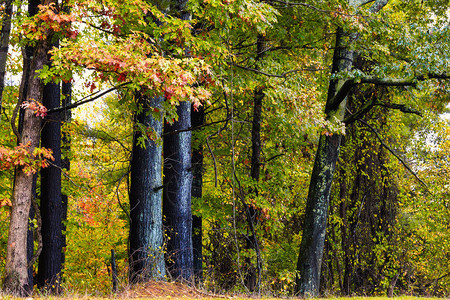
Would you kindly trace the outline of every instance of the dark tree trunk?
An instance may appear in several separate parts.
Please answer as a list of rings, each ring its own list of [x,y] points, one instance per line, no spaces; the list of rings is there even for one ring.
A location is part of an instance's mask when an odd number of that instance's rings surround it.
[[[61,163],[62,168],[70,172],[70,160],[69,155],[71,147],[71,137],[69,132],[70,131],[66,130],[62,132],[61,148],[63,156]],[[72,81],[62,82],[61,89],[61,105],[66,107],[72,104]],[[62,229],[65,234],[66,231],[66,226],[68,207],[68,195],[63,193],[61,194],[62,210]],[[65,255],[67,244],[66,236],[64,233],[62,236],[62,253],[61,262],[62,268],[61,275],[61,279],[64,280],[63,274],[65,266]],[[70,109],[64,109],[61,113],[61,118],[62,122],[66,123],[70,123],[72,119],[72,114]],[[70,13],[71,10],[69,2],[62,1],[61,8],[65,13]]]
[[[178,120],[171,125],[166,124],[164,128],[165,132],[164,141],[164,180],[163,205],[164,223],[168,238],[167,245],[167,255],[166,260],[168,268],[173,278],[177,279],[182,278],[191,281],[193,274],[192,220],[191,205],[192,171],[191,166],[191,131],[177,132],[191,127],[191,104],[188,102],[181,102],[177,109]]]
[[[152,114],[153,108],[159,108],[162,102],[161,98],[148,99],[140,93],[137,97],[140,104],[144,107],[143,111],[135,116],[135,122],[144,125],[148,131],[144,133],[135,127],[131,162],[130,187],[130,228],[129,239],[130,245],[129,252],[130,266],[129,277],[131,283],[148,280],[154,278],[163,278],[165,274],[165,268],[163,250],[162,205],[162,175],[161,171],[162,161],[162,150],[159,142],[150,139],[145,135],[154,131],[159,138],[162,132],[162,117],[160,113],[158,119]],[[143,141],[146,147],[142,146]]]
[[[257,185],[260,176],[261,156],[261,132],[262,110],[262,104],[264,97],[263,88],[257,87],[254,92],[254,97],[253,116],[251,134],[252,149],[251,162],[251,168],[250,175],[255,184],[255,187],[250,189],[249,193],[252,194],[258,195],[258,190]],[[250,248],[255,250],[257,261],[257,268],[254,267],[250,257],[246,257],[246,263],[248,266],[245,283],[247,287],[250,291],[254,291],[255,288],[260,289],[262,265],[258,239],[256,235],[257,216],[258,212],[256,208],[252,205],[246,205],[247,213],[247,220],[249,228],[251,228],[251,236],[249,244]],[[260,35],[257,38],[257,47],[256,62],[261,61],[266,42],[264,36]]]
[[[68,156],[70,151],[71,143],[71,138],[69,132],[63,131],[62,136],[62,150],[64,154],[64,158],[62,158],[61,163],[62,168],[68,171],[70,170],[70,160]],[[61,92],[62,93],[61,104],[66,107],[72,103],[72,84],[69,82],[63,82]],[[68,195],[63,193],[61,194],[62,212],[62,229],[65,233],[66,229],[65,221],[67,220],[68,202]],[[62,236],[62,255],[61,260],[62,270],[61,277],[64,281],[63,274],[65,262],[65,253],[67,245],[66,236],[64,233]],[[66,109],[62,111],[61,118],[63,122],[67,123],[71,121],[72,117],[70,109]]]
[[[61,292],[60,285],[61,281],[63,237],[62,232],[62,225],[63,209],[61,189],[61,119],[59,111],[48,114],[44,119],[41,134],[41,146],[52,150],[54,160],[51,165],[41,170],[41,194],[40,209],[42,221],[42,233],[43,247],[39,259],[37,279],[38,287],[43,288],[57,294]],[[44,86],[43,93],[43,105],[49,109],[55,108],[60,106],[61,98],[60,85],[55,83],[49,83]]]
[[[202,266],[202,216],[193,215],[192,226],[192,233],[194,274],[196,279],[200,281],[203,277]],[[193,146],[192,155],[192,173],[193,177],[192,186],[192,198],[202,198],[202,186],[203,164],[203,148],[201,142],[195,140],[195,146]],[[204,107],[201,106],[196,110],[192,104],[191,109],[192,128],[193,128],[203,125],[204,121]]]
[[[341,136],[337,134],[329,135],[322,134],[320,138],[312,173],[305,211],[305,218],[298,262],[297,269],[300,275],[296,281],[296,290],[302,296],[317,296],[319,292],[320,280],[320,269],[321,269],[325,238],[330,191],[336,164],[338,158]],[[336,47],[334,52],[332,73],[348,70],[351,68],[353,61],[353,52],[348,49],[345,40],[349,38],[340,28],[336,36]],[[327,118],[335,117],[341,121],[344,119],[347,97],[345,97],[336,101],[335,96],[342,83],[340,80],[332,80],[329,85],[328,96],[325,111]]]
[[[264,93],[262,88],[256,88],[254,94],[254,105],[253,109],[252,132],[251,130],[252,138],[252,145],[251,168],[251,176],[254,181],[257,182],[259,181],[260,173],[260,169],[261,161],[260,163],[261,149],[261,129],[262,107],[262,102],[264,97]],[[262,57],[265,46],[265,40],[264,36],[259,35],[257,39],[257,50],[256,61],[260,61]],[[257,189],[255,192],[257,193]]]
[[[9,47],[9,43],[11,27],[11,17],[13,10],[13,1],[11,0],[4,1],[5,7],[3,14],[2,26],[1,30],[0,43],[0,113],[3,108],[2,104],[4,85],[5,87],[5,80],[7,57]],[[1,113],[0,115],[0,121],[1,119]]]

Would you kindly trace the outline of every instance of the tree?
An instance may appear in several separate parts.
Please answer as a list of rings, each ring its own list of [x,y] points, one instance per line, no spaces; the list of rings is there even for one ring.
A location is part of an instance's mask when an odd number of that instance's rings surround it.
[[[33,195],[32,187],[33,183],[33,175],[22,167],[19,167],[16,172],[14,184],[10,226],[8,240],[7,259],[5,269],[5,277],[3,286],[4,290],[14,294],[22,296],[27,294],[30,289],[28,286],[27,257],[27,241],[28,217]],[[29,154],[34,153],[39,145],[41,124],[41,116],[42,82],[40,78],[36,77],[36,72],[42,69],[47,61],[47,54],[50,47],[49,40],[50,31],[43,39],[38,41],[36,47],[30,70],[29,85],[26,95],[27,102],[26,103],[23,124],[23,130],[19,137],[20,144],[24,145]],[[42,4],[47,5],[54,2],[46,1]]]
[[[67,220],[68,204],[68,193],[66,192],[61,194],[62,210],[62,229],[64,233],[62,236],[62,257],[61,259],[62,271],[64,270],[65,262],[65,253],[67,245],[66,232],[67,228],[66,224]],[[61,141],[62,145],[61,152],[65,155],[61,162],[61,167],[67,171],[70,171],[70,158],[69,156],[71,144],[71,138],[70,134],[67,129],[62,133]],[[68,81],[62,83],[61,91],[62,97],[62,107],[68,107],[72,102],[72,83]],[[72,119],[72,114],[70,109],[63,109],[61,120],[67,125]],[[63,278],[63,274],[61,274],[61,278]]]
[[[130,265],[129,278],[132,283],[149,280],[153,278],[160,279],[165,277],[165,269],[163,249],[164,245],[163,236],[162,219],[162,175],[161,171],[162,161],[162,148],[160,142],[162,131],[161,97],[150,98],[138,92],[136,98],[141,111],[135,115],[133,144],[130,173],[130,229],[129,238],[130,244],[129,255]]]
[[[341,138],[341,134],[321,134],[311,178],[305,213],[305,221],[297,268],[299,275],[296,288],[301,295],[315,296],[319,293],[320,273],[326,229],[330,190],[338,157]],[[372,106],[360,108],[355,116],[345,119],[347,104],[347,95],[352,86],[358,83],[370,83],[378,85],[395,86],[413,86],[415,81],[427,78],[446,78],[446,74],[426,74],[404,79],[381,78],[376,76],[362,76],[362,78],[340,79],[338,74],[337,79],[330,80],[327,101],[325,108],[325,113],[328,119],[334,119],[339,122],[345,122],[355,118],[359,115],[367,112]],[[356,33],[339,28],[336,37],[336,45],[333,60],[332,74],[349,73],[352,69],[355,55],[350,45],[359,37]],[[388,1],[363,1],[359,2],[350,1],[349,5],[356,9],[361,5],[374,2],[369,10],[371,14],[376,13],[386,5]]]
[[[42,220],[41,232],[43,245],[39,260],[37,279],[38,286],[57,294],[61,292],[62,253],[63,249],[63,241],[62,224],[64,211],[63,206],[61,188],[61,116],[60,112],[51,112],[45,117],[42,125],[41,138],[41,146],[52,150],[54,160],[50,166],[41,170],[40,201],[40,212]],[[43,105],[48,109],[53,109],[59,107],[61,102],[61,97],[60,84],[56,83],[46,83],[43,89]],[[57,43],[52,47],[58,47]]]
[[[395,140],[392,132],[397,130],[401,125],[395,122],[388,108],[393,98],[386,87],[358,86],[349,94],[348,108],[351,112],[376,96],[383,106],[376,107],[357,121],[347,124],[346,133],[342,140],[340,154],[330,198],[330,215],[328,219],[323,266],[321,291],[329,290],[338,287],[342,295],[361,294],[372,294],[379,290],[387,290],[385,278],[395,279],[397,262],[393,257],[397,246],[395,239],[394,229],[399,209],[399,184],[402,174],[395,161],[378,137],[392,144]],[[371,128],[379,132],[375,135]],[[362,68],[358,65],[361,59],[357,63],[358,68]]]
[[[153,6],[143,2],[122,6],[115,3],[108,3],[118,10],[102,5],[93,7],[83,2],[77,16],[67,14],[61,11],[57,13],[54,1],[43,1],[38,15],[23,20],[21,28],[24,32],[24,42],[31,42],[35,48],[29,76],[25,77],[28,81],[28,88],[24,91],[27,101],[20,105],[26,109],[23,120],[23,130],[19,138],[20,146],[30,155],[19,167],[15,177],[5,280],[4,288],[12,293],[23,295],[28,287],[25,281],[26,267],[26,234],[28,213],[32,197],[32,178],[31,173],[37,170],[38,166],[47,164],[41,158],[50,156],[47,150],[37,148],[40,137],[41,118],[46,110],[41,103],[42,99],[41,91],[43,82],[48,82],[57,76],[65,80],[70,79],[73,71],[81,71],[86,66],[94,70],[94,76],[101,81],[108,82],[112,81],[131,86],[135,91],[139,85],[161,94],[166,94],[166,99],[171,99],[165,108],[168,112],[173,112],[174,101],[189,96],[193,103],[210,95],[204,88],[191,87],[200,75],[207,75],[210,68],[199,59],[188,59],[164,58],[160,46],[150,43],[144,38],[150,33],[157,41],[160,35],[172,32],[181,32],[181,36],[190,35],[189,31],[184,31],[185,23],[166,17]],[[112,34],[113,39],[105,43],[100,39],[85,43],[77,39],[79,32],[70,28],[70,22],[81,21],[83,17],[92,12],[98,13],[107,20],[101,27]],[[64,39],[64,47],[52,50],[53,68],[45,68],[51,38],[55,31]],[[160,20],[167,20],[162,27],[143,26],[138,20],[151,15]],[[89,34],[93,29],[98,30],[96,24],[83,28]],[[111,18],[116,12],[121,18]],[[130,53],[131,48],[140,50]],[[70,105],[74,108],[81,103]],[[102,34],[106,31],[99,30]]]
[[[190,281],[194,274],[192,236],[192,223],[191,200],[192,183],[191,146],[191,138],[192,134],[189,129],[191,126],[191,104],[188,102],[181,102],[177,108],[177,112],[178,120],[171,124],[165,124],[164,129],[164,139],[163,143],[164,163],[163,200],[163,205],[164,225],[166,229],[167,241],[167,249],[166,260],[169,272],[174,279],[182,278]]]
[[[192,198],[201,199],[202,195],[203,161],[204,157],[202,144],[200,140],[195,138],[196,133],[200,134],[198,128],[193,134],[192,149],[192,189],[191,194]],[[192,233],[193,255],[194,274],[197,280],[202,280],[203,276],[203,269],[202,265],[203,259],[202,251],[203,247],[202,235],[202,219],[201,215],[192,214]],[[204,125],[204,106],[196,107],[191,104],[191,118],[192,128],[197,128]]]

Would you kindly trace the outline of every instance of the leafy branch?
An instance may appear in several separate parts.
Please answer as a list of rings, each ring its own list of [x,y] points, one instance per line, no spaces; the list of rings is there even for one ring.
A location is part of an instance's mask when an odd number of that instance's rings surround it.
[[[416,87],[418,82],[423,81],[430,79],[450,79],[450,75],[446,73],[439,74],[435,73],[429,73],[407,78],[382,78],[374,76],[364,76],[360,78],[356,78],[346,79],[342,84],[340,88],[333,98],[329,101],[330,105],[329,110],[334,110],[338,108],[340,104],[347,96],[352,87],[357,85],[366,83],[373,84],[381,86],[398,86],[402,87],[411,86]]]

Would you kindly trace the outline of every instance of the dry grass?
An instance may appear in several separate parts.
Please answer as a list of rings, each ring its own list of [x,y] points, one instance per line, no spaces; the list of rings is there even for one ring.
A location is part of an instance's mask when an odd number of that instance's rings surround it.
[[[36,299],[63,300],[78,300],[93,299],[97,300],[106,299],[176,299],[206,299],[227,299],[240,300],[255,299],[244,295],[236,296],[218,295],[210,293],[206,291],[200,290],[194,287],[175,282],[151,281],[144,284],[135,285],[109,297],[96,297],[89,295],[81,295],[71,292],[67,292],[61,296],[32,295],[34,297],[24,298],[18,298],[5,295],[0,293],[0,299],[11,300],[23,299],[28,300]],[[400,297],[389,298],[385,297],[331,297],[317,299],[332,300],[389,300],[393,299],[406,300],[414,300],[437,299],[439,298],[428,298],[405,296]],[[262,300],[282,300],[282,298],[269,298],[263,297]]]

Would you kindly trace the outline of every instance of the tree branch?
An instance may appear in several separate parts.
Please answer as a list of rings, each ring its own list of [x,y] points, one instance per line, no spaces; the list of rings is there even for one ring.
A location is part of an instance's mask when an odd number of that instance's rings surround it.
[[[432,73],[426,73],[428,74],[423,74],[409,78],[381,78],[374,76],[365,76],[361,78],[360,83],[370,83],[378,85],[389,86],[416,86],[417,82],[422,81],[429,79],[450,79],[450,75],[444,73],[440,74]],[[354,81],[354,79],[350,79],[348,80]]]
[[[371,110],[376,104],[376,100],[372,99],[373,100],[369,101],[363,105],[363,106],[360,110],[353,114],[352,114],[348,108],[346,109],[350,114],[350,116],[344,119],[343,122],[346,125],[352,124],[354,122],[358,120],[365,114]]]
[[[81,105],[86,103],[91,102],[109,93],[122,87],[130,84],[132,82],[126,82],[113,87],[106,90],[102,92],[98,91],[85,97],[78,101],[66,106],[62,106],[48,110],[48,113],[56,112],[69,109],[75,108]]]
[[[401,162],[408,171],[423,185],[428,193],[432,194],[429,190],[427,185],[424,181],[419,178],[417,174],[413,171],[403,159],[382,140],[379,134],[374,127],[369,124],[361,119],[357,120],[367,127],[375,134],[377,138],[380,142],[383,147],[384,147]]]
[[[392,109],[397,109],[404,113],[410,113],[415,114],[421,117],[423,117],[422,113],[419,111],[412,108],[408,107],[404,104],[394,104],[382,103],[375,101],[377,100],[373,100],[368,102],[359,110],[359,111],[353,114],[350,112],[348,108],[347,107],[347,112],[351,113],[349,114],[351,115],[346,118],[345,118],[343,122],[347,125],[351,124],[356,121],[360,119],[363,115],[370,111],[374,106],[380,106]]]
[[[325,68],[318,69],[312,68],[296,69],[285,72],[281,74],[273,74],[264,72],[257,69],[252,68],[243,66],[235,63],[231,63],[231,65],[238,67],[238,68],[250,71],[267,76],[268,77],[282,78],[285,79],[287,75],[294,73],[306,71],[311,71],[313,72],[318,71],[329,70]]]
[[[365,76],[357,79],[353,78],[345,80],[341,87],[337,92],[335,96],[330,100],[330,107],[326,109],[328,112],[336,109],[345,98],[352,87],[358,84],[368,83],[383,86],[411,86],[415,87],[419,81],[424,81],[430,79],[450,79],[450,75],[446,73],[439,74],[435,73],[429,73],[407,78],[382,78],[374,76]]]
[[[408,107],[404,104],[395,104],[379,103],[375,103],[375,105],[380,106],[387,107],[385,108],[395,109],[399,110],[404,113],[408,113],[415,114],[421,117],[423,117],[422,113],[419,111],[415,109]]]
[[[314,6],[310,4],[297,2],[293,2],[278,0],[272,0],[270,1],[274,2],[287,5],[296,6],[301,6],[314,10],[318,12],[325,13],[331,13],[336,11],[328,10],[324,10]]]

